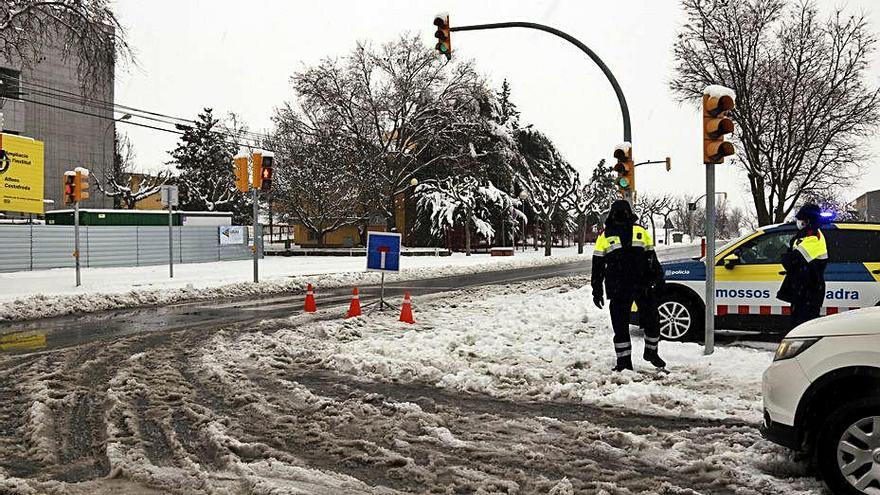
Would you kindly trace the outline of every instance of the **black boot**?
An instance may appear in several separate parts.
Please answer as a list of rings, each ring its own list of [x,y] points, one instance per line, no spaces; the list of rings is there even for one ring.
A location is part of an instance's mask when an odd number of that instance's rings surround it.
[[[652,338],[645,336],[645,348],[643,358],[648,362],[657,368],[665,368],[666,364],[664,360],[659,357],[658,352],[659,337],[654,337]]]
[[[634,370],[630,354],[624,357],[619,357],[618,356],[616,366],[611,370],[615,372],[620,372],[626,370]]]

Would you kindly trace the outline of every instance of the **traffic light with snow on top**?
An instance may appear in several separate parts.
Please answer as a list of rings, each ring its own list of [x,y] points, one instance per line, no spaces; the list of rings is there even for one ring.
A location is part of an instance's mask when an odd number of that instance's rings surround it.
[[[245,193],[249,191],[248,170],[248,156],[240,154],[235,156],[233,162],[236,189],[241,192]]]
[[[252,153],[252,188],[258,190],[262,189],[262,174],[263,156],[262,152],[257,151]]]
[[[445,56],[447,60],[451,60],[451,43],[449,18],[448,14],[437,14],[434,19],[433,23],[437,28],[435,35],[438,41],[435,47],[438,53]]]
[[[89,170],[81,167],[77,167],[74,172],[75,183],[74,192],[74,198],[76,202],[80,202],[89,199],[90,196],[88,190],[90,186],[89,181]]]
[[[733,144],[725,140],[725,136],[733,132],[735,124],[726,114],[735,107],[735,93],[727,87],[712,85],[704,89],[703,102],[703,124],[704,164],[720,164],[724,162],[724,157],[733,155],[735,151]]]

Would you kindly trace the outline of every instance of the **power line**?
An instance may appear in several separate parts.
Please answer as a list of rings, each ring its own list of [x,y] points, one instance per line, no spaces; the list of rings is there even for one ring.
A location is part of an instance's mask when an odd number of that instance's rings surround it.
[[[181,135],[185,135],[185,132],[134,122],[117,120],[106,116],[84,111],[68,108],[62,106],[49,103],[26,99],[22,98],[21,100],[30,103],[89,116],[106,120],[112,120],[130,125]],[[253,144],[227,140],[226,143],[240,146],[249,147],[253,146]],[[235,137],[234,135],[211,130],[212,133],[225,137]],[[270,149],[266,149],[266,151],[275,151]]]
[[[52,87],[35,82],[25,81],[20,78],[8,77],[9,79],[18,81],[19,86],[32,92],[39,96],[54,99],[68,103],[76,104],[119,113],[132,113],[135,117],[171,125],[185,125],[192,127],[198,121],[152,111],[92,98],[61,89]],[[243,130],[236,132],[227,132],[222,134],[238,136],[255,141],[268,139],[268,135],[251,131]],[[170,122],[161,118],[170,119],[179,122]],[[143,127],[151,127],[144,125]]]

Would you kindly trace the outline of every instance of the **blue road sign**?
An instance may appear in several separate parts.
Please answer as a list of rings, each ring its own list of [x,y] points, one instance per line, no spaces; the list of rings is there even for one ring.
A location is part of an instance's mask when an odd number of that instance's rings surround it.
[[[401,235],[398,233],[374,232],[368,232],[367,245],[367,270],[371,271],[394,272],[398,272],[400,267]]]

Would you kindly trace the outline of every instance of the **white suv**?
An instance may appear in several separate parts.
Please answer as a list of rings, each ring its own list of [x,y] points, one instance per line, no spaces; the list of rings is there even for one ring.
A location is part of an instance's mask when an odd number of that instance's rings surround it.
[[[767,439],[790,448],[809,453],[823,480],[835,494],[880,495],[880,308],[874,307],[839,314],[810,321],[792,330],[779,345],[773,362],[763,376],[764,422],[762,432]]]

